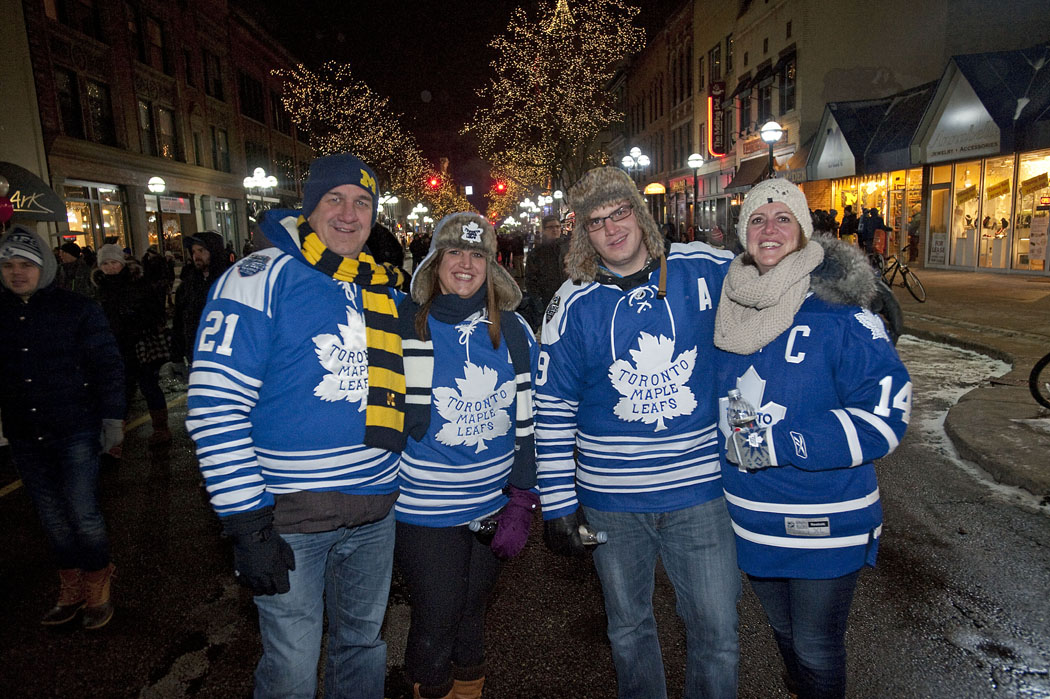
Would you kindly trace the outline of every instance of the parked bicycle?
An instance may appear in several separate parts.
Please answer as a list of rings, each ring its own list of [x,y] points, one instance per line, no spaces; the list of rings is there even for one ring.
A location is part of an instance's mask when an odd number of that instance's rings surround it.
[[[900,285],[905,287],[918,302],[925,302],[927,298],[926,290],[914,271],[910,269],[906,261],[908,251],[911,246],[907,245],[897,254],[884,258],[880,253],[872,253],[869,257],[874,267],[880,272],[884,282],[892,288],[897,281],[898,273],[900,276]]]
[[[1046,408],[1050,408],[1050,352],[1035,363],[1029,377],[1029,387],[1032,395],[1037,402]]]

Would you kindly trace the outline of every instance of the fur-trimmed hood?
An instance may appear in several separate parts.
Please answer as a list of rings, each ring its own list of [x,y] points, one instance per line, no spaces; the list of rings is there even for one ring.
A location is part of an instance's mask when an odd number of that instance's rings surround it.
[[[832,237],[821,235],[813,235],[808,244],[818,244],[824,248],[824,260],[811,274],[810,288],[816,296],[831,303],[871,308],[872,302],[877,294],[876,275],[865,254],[857,247]]]
[[[575,223],[565,261],[569,279],[578,282],[590,282],[595,280],[600,262],[598,254],[591,242],[584,225],[591,212],[600,207],[625,200],[634,205],[634,215],[643,235],[643,241],[651,258],[658,259],[664,255],[664,239],[635,183],[623,170],[611,167],[599,167],[589,171],[568,191],[568,204],[575,214]]]
[[[107,276],[114,277],[126,277],[133,281],[143,278],[144,274],[144,270],[141,264],[135,259],[125,259],[123,269],[116,275],[106,275],[98,266],[91,271],[91,281],[94,286],[99,287],[106,283]]]

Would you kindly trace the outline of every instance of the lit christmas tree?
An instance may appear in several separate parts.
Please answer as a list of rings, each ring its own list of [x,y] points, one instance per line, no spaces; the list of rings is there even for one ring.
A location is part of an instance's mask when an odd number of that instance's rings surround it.
[[[507,194],[491,197],[489,217],[501,199],[516,200],[519,193],[536,188],[549,191],[575,182],[586,170],[608,158],[597,150],[596,139],[603,130],[624,119],[606,89],[617,63],[644,47],[644,30],[632,23],[640,11],[625,0],[580,0],[576,2],[540,0],[535,17],[519,6],[505,32],[490,43],[499,56],[492,64],[495,74],[488,86],[478,91],[480,106],[463,133],[473,133],[479,142],[479,150],[508,184]]]

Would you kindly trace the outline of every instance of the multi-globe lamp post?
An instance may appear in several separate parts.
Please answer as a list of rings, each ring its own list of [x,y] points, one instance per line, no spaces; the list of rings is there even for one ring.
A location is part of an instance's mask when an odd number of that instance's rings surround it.
[[[638,170],[646,168],[650,165],[650,158],[646,155],[637,147],[632,147],[628,155],[624,156],[621,162],[622,166],[626,169],[630,175]]]
[[[704,163],[704,159],[702,155],[698,153],[693,153],[687,158],[687,166],[693,170],[694,180],[693,215],[693,222],[694,232],[698,230],[699,192],[699,187],[698,172]]]
[[[388,192],[378,198],[378,208],[383,211],[384,216],[389,219],[393,219],[393,215],[392,217],[385,207],[390,207],[392,211],[393,206],[399,203],[399,198],[394,194]]]
[[[775,177],[774,145],[779,141],[783,134],[783,130],[780,124],[774,121],[769,121],[762,125],[758,133],[763,141],[768,145],[768,162],[769,178]]]

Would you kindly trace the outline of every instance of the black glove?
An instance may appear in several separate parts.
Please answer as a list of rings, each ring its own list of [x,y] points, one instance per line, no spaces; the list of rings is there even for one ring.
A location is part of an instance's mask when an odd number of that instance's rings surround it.
[[[273,515],[272,506],[263,509],[233,515],[223,518],[224,534],[233,540],[235,574],[237,581],[258,595],[269,595],[285,593],[290,589],[288,571],[295,569],[295,557],[291,548],[272,527]]]
[[[903,331],[903,316],[901,308],[892,291],[881,279],[876,279],[876,289],[877,293],[871,304],[871,311],[882,316],[892,344],[896,345],[898,339]]]
[[[577,511],[559,518],[544,521],[544,541],[549,550],[558,555],[579,557],[583,555],[587,550],[581,540],[578,526],[587,522],[582,510]]]

